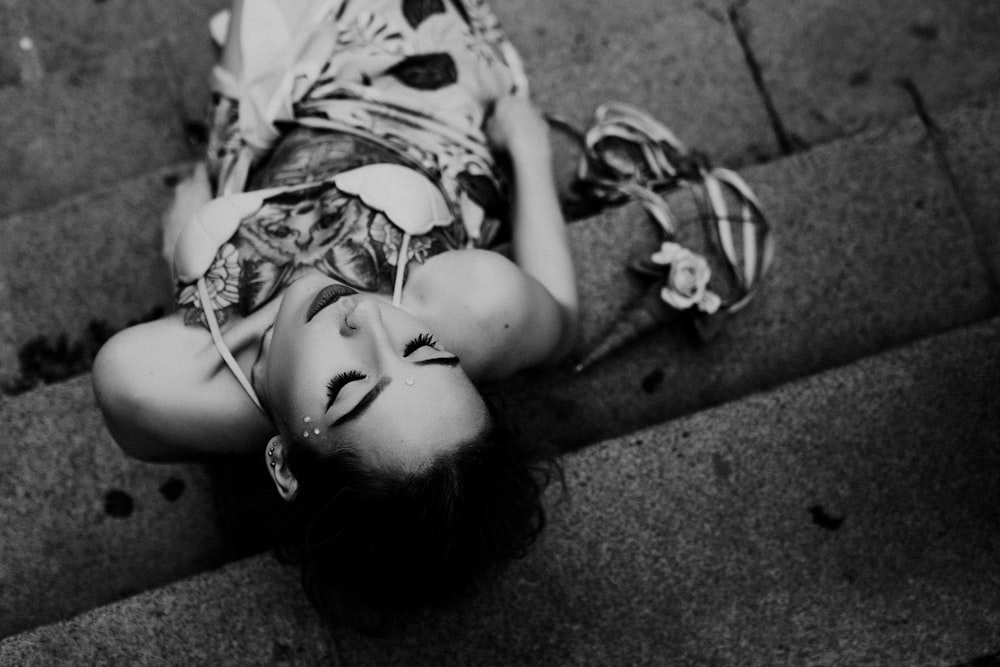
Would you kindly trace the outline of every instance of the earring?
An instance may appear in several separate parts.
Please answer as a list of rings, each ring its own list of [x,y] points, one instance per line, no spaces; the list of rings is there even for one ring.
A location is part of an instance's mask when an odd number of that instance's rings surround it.
[[[404,381],[407,386],[414,386],[415,382],[414,378],[411,377],[407,377]]]
[[[312,422],[312,418],[309,416],[305,416],[303,419],[304,423],[308,423],[307,424]]]
[[[267,452],[268,457],[269,456],[273,456],[274,454],[275,449],[273,445],[271,446],[270,446]]]

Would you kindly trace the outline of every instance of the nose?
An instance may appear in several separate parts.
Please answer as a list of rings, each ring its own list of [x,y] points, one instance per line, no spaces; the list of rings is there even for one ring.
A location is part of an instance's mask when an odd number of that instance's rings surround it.
[[[377,301],[371,298],[362,298],[352,297],[353,303],[348,309],[345,315],[344,321],[349,330],[357,330],[361,329],[368,330],[374,333],[382,329],[382,320],[380,307]]]

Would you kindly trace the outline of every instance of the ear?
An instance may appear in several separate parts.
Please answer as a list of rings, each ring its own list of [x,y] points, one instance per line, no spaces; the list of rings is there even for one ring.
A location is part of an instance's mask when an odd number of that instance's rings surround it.
[[[266,458],[268,470],[275,484],[279,494],[286,501],[290,501],[295,498],[298,488],[298,481],[289,469],[286,462],[287,446],[285,439],[280,435],[276,435],[269,440],[266,450]]]

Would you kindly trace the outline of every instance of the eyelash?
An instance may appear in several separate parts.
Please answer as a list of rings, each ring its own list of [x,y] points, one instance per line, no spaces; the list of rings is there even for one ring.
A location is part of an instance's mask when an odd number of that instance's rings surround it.
[[[365,379],[365,375],[357,371],[347,371],[337,375],[328,383],[327,388],[329,403],[332,404],[343,387],[350,382]]]
[[[358,371],[353,370],[340,373],[330,380],[327,386],[327,392],[329,404],[332,404],[343,387],[350,382],[364,380],[367,376]],[[422,347],[428,346],[436,348],[437,342],[431,334],[427,333],[421,333],[407,343],[404,349],[404,357],[409,355]]]
[[[430,333],[423,333],[418,335],[407,344],[404,349],[404,357],[408,356],[420,348],[427,346],[436,348],[437,342]]]

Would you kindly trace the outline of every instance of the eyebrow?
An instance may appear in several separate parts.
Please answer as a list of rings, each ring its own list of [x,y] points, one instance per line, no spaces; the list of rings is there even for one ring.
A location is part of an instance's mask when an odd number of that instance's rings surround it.
[[[360,417],[386,388],[391,384],[392,380],[390,377],[383,377],[376,384],[351,410],[333,422],[331,427],[340,425]]]

